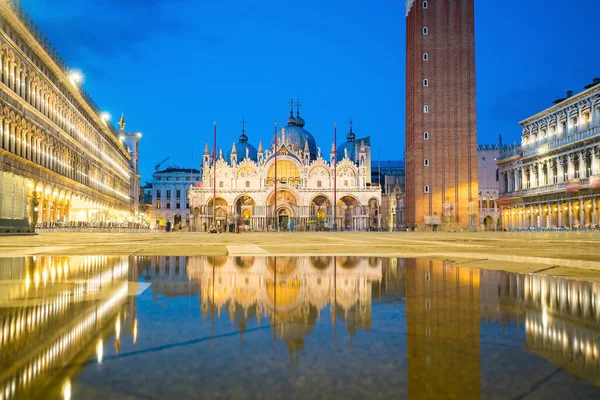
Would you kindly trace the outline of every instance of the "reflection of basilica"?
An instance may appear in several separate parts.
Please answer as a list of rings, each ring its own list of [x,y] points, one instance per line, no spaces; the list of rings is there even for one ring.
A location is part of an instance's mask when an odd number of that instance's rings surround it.
[[[357,328],[370,329],[373,284],[382,281],[382,259],[374,258],[314,256],[308,257],[218,257],[195,257],[189,259],[188,272],[190,278],[199,282],[201,307],[204,318],[211,312],[219,316],[225,310],[242,333],[249,321],[255,319],[260,324],[263,318],[267,317],[271,326],[279,338],[285,341],[290,352],[302,349],[305,337],[311,332],[325,307],[330,306],[332,318],[344,321],[350,334],[354,334]]]
[[[371,184],[371,164],[370,137],[356,138],[351,126],[345,142],[336,148],[332,146],[329,156],[318,147],[312,134],[304,128],[305,122],[298,111],[295,118],[292,110],[286,125],[279,130],[271,146],[264,149],[261,141],[257,149],[249,141],[243,129],[238,143],[234,143],[227,158],[220,149],[215,160],[207,144],[203,156],[203,182],[189,191],[189,202],[192,213],[192,226],[196,231],[205,230],[213,223],[213,210],[218,225],[235,223],[240,230],[264,230],[275,227],[275,220],[281,229],[294,229],[307,230],[333,227],[335,222],[340,229],[364,230],[381,227],[381,188]],[[216,188],[216,205],[212,194]],[[338,192],[334,196],[334,182]],[[334,204],[337,219],[334,221]],[[277,193],[275,193],[275,179],[277,183]]]
[[[46,399],[61,392],[66,398],[70,391],[71,378],[80,372],[84,364],[73,363],[97,352],[102,357],[103,340],[109,335],[115,335],[115,346],[118,352],[122,321],[135,312],[132,298],[127,306],[129,264],[127,257],[82,256],[78,257],[44,257],[40,256],[15,259],[0,259],[0,273],[10,275],[10,283],[0,299],[0,358],[4,367],[0,371],[0,397],[4,400],[15,398],[30,398],[43,394]]]

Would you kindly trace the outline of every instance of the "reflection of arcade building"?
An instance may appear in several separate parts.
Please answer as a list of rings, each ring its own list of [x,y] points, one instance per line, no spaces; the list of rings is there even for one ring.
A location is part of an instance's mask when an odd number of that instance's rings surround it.
[[[369,329],[371,325],[372,284],[382,280],[382,260],[378,258],[337,257],[337,267],[334,274],[334,258],[322,256],[302,257],[219,257],[190,257],[188,264],[189,279],[200,282],[200,296],[201,308],[204,318],[211,312],[218,317],[224,311],[228,312],[232,323],[236,322],[242,334],[248,321],[255,318],[259,324],[264,316],[268,318],[277,335],[296,351],[303,347],[302,338],[311,332],[324,307],[330,306],[332,319],[337,316],[345,322],[348,330],[352,335],[357,328]]]
[[[521,308],[525,309],[526,346],[528,350],[560,366],[570,373],[587,380],[600,387],[599,348],[600,344],[598,324],[600,320],[600,287],[597,283],[581,282],[548,276],[511,274],[502,282],[501,301],[504,306]]]
[[[102,357],[104,342],[114,335],[114,345],[118,350],[121,332],[128,332],[127,316],[135,313],[135,300],[128,297],[129,288],[128,277],[129,268],[127,257],[80,256],[76,257],[30,257],[18,259],[0,259],[0,271],[10,270],[9,288],[0,299],[0,357],[7,368],[0,369],[0,399],[25,398],[58,398],[57,392],[70,393],[70,378],[78,374],[87,364],[81,361],[92,355],[96,351],[99,363]],[[136,329],[135,321],[131,328],[135,339]],[[65,378],[58,381],[57,375]]]
[[[275,216],[280,229],[312,229],[333,228],[335,223],[339,229],[363,230],[381,227],[381,191],[379,186],[371,185],[370,137],[356,139],[351,126],[346,141],[335,149],[332,145],[328,162],[310,133],[304,127],[305,123],[297,111],[296,118],[291,111],[286,125],[277,131],[277,143],[266,149],[259,143],[258,150],[250,144],[243,128],[238,144],[234,143],[226,159],[220,149],[215,162],[207,144],[203,156],[203,177],[202,186],[190,188],[189,195],[193,229],[197,231],[205,230],[213,224],[213,206],[217,225],[236,224],[241,230],[265,230],[275,227]],[[337,158],[336,203],[337,221],[334,221],[334,162]],[[216,205],[213,198],[213,191],[216,180]],[[277,194],[273,192],[277,177]],[[275,149],[277,153],[277,165],[275,168]]]

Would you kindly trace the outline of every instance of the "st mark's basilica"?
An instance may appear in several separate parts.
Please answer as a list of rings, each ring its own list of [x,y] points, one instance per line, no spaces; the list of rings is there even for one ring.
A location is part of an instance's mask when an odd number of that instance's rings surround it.
[[[297,108],[295,117],[291,108],[287,124],[273,132],[270,145],[266,148],[259,142],[258,149],[250,143],[243,127],[238,142],[233,144],[227,155],[221,150],[211,152],[207,142],[202,159],[203,179],[188,191],[192,230],[205,231],[214,224],[222,230],[235,227],[240,231],[341,229],[346,230],[369,230],[380,229],[382,223],[380,210],[382,197],[381,187],[371,183],[371,160],[370,137],[356,138],[351,125],[345,142],[336,147],[332,140],[328,155],[318,147],[312,134],[305,127],[306,123]],[[216,210],[214,197],[216,191]]]

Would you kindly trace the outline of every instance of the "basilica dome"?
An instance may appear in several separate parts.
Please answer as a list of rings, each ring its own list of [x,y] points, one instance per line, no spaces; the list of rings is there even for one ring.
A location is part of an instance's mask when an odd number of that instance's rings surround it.
[[[347,141],[343,143],[337,147],[336,156],[337,160],[340,161],[345,157],[346,152],[348,157],[351,161],[356,161],[356,141],[355,143],[356,136],[353,131],[351,126],[348,134],[347,135]]]
[[[304,150],[307,141],[311,159],[316,159],[317,151],[316,141],[310,132],[305,129],[304,128],[305,121],[298,115],[295,119],[292,115],[288,120],[288,124],[277,131],[277,139],[281,144],[282,138],[282,130],[285,129],[285,145],[289,148],[293,146],[295,150]],[[301,125],[298,125],[297,121],[301,121]]]
[[[249,157],[252,161],[257,161],[257,150],[252,144],[248,143],[248,138],[243,131],[239,138],[239,142],[234,144],[237,154],[237,161],[243,161],[246,157],[247,152]],[[230,154],[231,156],[231,151]]]

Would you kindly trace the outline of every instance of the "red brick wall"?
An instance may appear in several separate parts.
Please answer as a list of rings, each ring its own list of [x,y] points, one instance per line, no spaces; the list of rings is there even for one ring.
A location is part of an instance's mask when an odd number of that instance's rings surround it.
[[[406,209],[407,223],[423,224],[425,215],[442,215],[443,202],[452,202],[456,217],[455,222],[461,226],[469,226],[468,209],[469,202],[478,200],[476,131],[474,29],[474,0],[428,0],[428,9],[423,9],[423,0],[416,0],[407,17],[406,126]],[[430,185],[430,194],[424,193],[424,185]],[[429,105],[429,114],[424,114],[423,105]],[[424,167],[424,158],[429,158],[430,166]],[[429,140],[425,141],[423,137],[424,132],[429,132]],[[429,56],[429,61],[422,61],[425,51]],[[423,26],[428,28],[428,35],[422,35]],[[428,87],[422,86],[425,78],[430,82]],[[479,217],[474,215],[476,225]]]

